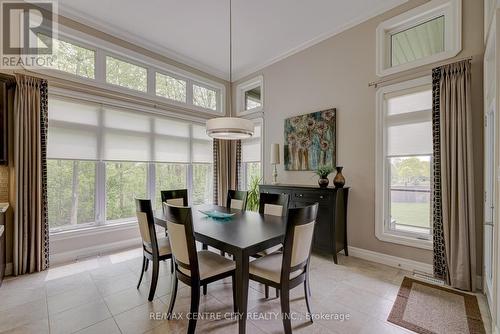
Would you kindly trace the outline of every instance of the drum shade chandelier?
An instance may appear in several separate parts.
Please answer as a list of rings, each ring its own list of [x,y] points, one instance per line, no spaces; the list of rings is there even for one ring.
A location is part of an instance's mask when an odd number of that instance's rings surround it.
[[[218,139],[231,140],[238,140],[252,137],[254,132],[254,125],[251,120],[234,117],[232,117],[232,109],[230,106],[230,117],[222,117],[210,119],[206,123],[206,132],[208,136]],[[229,0],[229,82],[231,85],[232,79],[232,0]],[[229,101],[232,101],[232,89],[230,89],[230,97]]]

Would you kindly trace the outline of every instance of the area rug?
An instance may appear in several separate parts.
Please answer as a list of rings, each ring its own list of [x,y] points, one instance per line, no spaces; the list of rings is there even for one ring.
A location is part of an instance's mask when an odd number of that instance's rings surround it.
[[[447,333],[462,334],[484,334],[485,332],[476,296],[458,291],[405,277],[401,285],[398,295],[391,312],[387,320],[392,323],[415,332],[423,334],[443,334]]]

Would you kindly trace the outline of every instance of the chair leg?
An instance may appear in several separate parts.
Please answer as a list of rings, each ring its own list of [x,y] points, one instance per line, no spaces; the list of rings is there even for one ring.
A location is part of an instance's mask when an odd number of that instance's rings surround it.
[[[268,299],[269,297],[269,286],[267,285],[265,285],[265,298]]]
[[[277,287],[276,289],[276,298],[279,298],[280,296],[280,291]]]
[[[147,258],[143,256],[143,259],[141,273],[137,286],[137,289],[139,289],[139,287],[142,281],[146,266],[147,261],[148,262]]]
[[[232,279],[232,286],[233,304],[233,309],[234,313],[238,312],[236,293],[236,286],[235,275],[233,272]]]
[[[175,273],[174,272],[174,261],[173,256],[170,260],[170,264],[171,274]]]
[[[146,263],[144,271],[147,271],[149,266],[149,261],[146,257]]]
[[[197,319],[197,315],[199,306],[200,293],[200,289],[199,282],[198,284],[194,284],[191,288],[191,296],[190,317],[188,327],[188,334],[194,334],[195,332]]]
[[[310,305],[309,297],[310,293],[309,294],[308,280],[307,280],[305,281],[304,282],[304,291],[306,303],[307,309],[310,319],[311,323],[313,323],[313,319],[311,310]]]
[[[289,290],[288,287],[285,291],[281,291],[281,298],[280,296],[281,304],[281,308],[283,316],[282,319],[283,319],[284,333],[287,334],[291,334],[292,332],[290,314],[290,305],[289,294]]]
[[[203,290],[203,295],[207,295],[207,284],[204,284],[202,288]]]
[[[169,307],[167,315],[167,319],[170,321],[173,310],[175,304],[177,291],[178,285],[178,280],[176,275],[173,275],[172,280],[171,296],[170,301]]]
[[[159,273],[159,260],[157,259],[153,259],[153,272],[150,289],[148,300],[151,301],[154,299],[154,296],[157,284]]]

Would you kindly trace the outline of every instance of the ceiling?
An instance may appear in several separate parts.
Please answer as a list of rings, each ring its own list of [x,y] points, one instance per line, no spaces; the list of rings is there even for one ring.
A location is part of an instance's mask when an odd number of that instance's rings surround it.
[[[128,0],[59,0],[59,12],[63,15],[164,55],[224,79],[229,79],[229,0],[150,0],[146,1]],[[233,80],[240,78],[329,37],[339,32],[407,1],[402,0],[233,0]]]

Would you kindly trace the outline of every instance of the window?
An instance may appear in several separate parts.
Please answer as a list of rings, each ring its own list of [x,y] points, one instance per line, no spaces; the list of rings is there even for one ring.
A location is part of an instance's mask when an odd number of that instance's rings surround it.
[[[124,87],[130,89],[145,92],[147,91],[147,69],[143,67],[136,65],[130,63],[107,55],[106,60],[106,82],[112,84]]]
[[[211,203],[213,199],[213,168],[212,139],[206,135],[204,125],[169,118],[140,111],[125,110],[118,107],[49,95],[48,176],[48,187],[49,223],[52,232],[83,227],[122,223],[135,220],[135,198],[151,198],[155,208],[161,209],[160,190],[188,188],[190,200],[192,204]]]
[[[215,114],[224,114],[224,107],[225,85],[221,83],[175,67],[131,50],[124,53],[123,49],[109,42],[90,37],[83,42],[82,36],[72,36],[63,30],[58,32],[58,38],[53,38],[54,55],[43,55],[47,64],[45,68],[41,70],[36,66],[29,69],[35,72],[40,71],[45,75],[48,71],[55,70],[49,75],[81,83],[88,84],[90,79],[101,87],[123,94],[128,94],[145,98],[158,105],[157,109],[172,110],[183,113],[185,109],[174,109],[181,104],[186,108],[201,112]],[[46,46],[50,41],[47,33],[37,33],[39,46]],[[249,106],[257,103],[253,94],[248,100]],[[168,108],[162,105],[171,103]],[[67,73],[74,74],[68,77]],[[126,87],[129,91],[122,89]]]
[[[125,219],[129,220],[135,216],[136,209],[135,206],[135,198],[147,198],[147,164],[135,162],[105,162],[106,178],[106,220],[111,221]]]
[[[156,75],[156,95],[164,97],[173,100],[181,102],[186,102],[186,81],[172,77],[172,76],[165,75],[157,72]]]
[[[57,160],[49,159],[47,162],[47,169],[48,173],[47,178],[48,214],[49,226],[52,231],[63,227],[89,224],[95,222],[95,197],[96,163],[91,161],[67,160]]]
[[[164,190],[187,189],[187,176],[188,164],[157,163],[156,162],[155,167],[156,176],[155,174],[155,188],[159,190],[156,193],[156,209],[162,209],[161,195],[161,191]]]
[[[259,76],[248,81],[242,83],[238,85],[236,90],[237,96],[237,113],[239,116],[261,111],[263,110],[263,76]]]
[[[52,67],[57,70],[73,74],[80,77],[94,79],[95,77],[95,51],[75,44],[58,39],[53,39],[53,58]],[[47,45],[49,37],[42,34],[38,34],[38,41]]]
[[[381,23],[377,29],[377,75],[382,76],[396,73],[456,56],[461,50],[461,0],[436,0],[420,6]]]
[[[430,78],[422,78],[399,84],[383,87],[377,93],[377,114],[378,119],[377,130],[379,137],[377,141],[377,204],[377,219],[376,234],[379,239],[387,241],[425,248],[432,247],[431,173],[432,169],[432,95]]]
[[[217,110],[217,92],[214,90],[194,84],[193,85],[193,105],[201,107],[206,109]]]
[[[255,121],[254,136],[248,139],[242,140],[242,171],[241,184],[240,188],[245,189],[250,189],[252,184],[261,183],[262,176],[261,161],[261,156],[262,120],[260,119]]]

